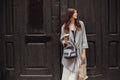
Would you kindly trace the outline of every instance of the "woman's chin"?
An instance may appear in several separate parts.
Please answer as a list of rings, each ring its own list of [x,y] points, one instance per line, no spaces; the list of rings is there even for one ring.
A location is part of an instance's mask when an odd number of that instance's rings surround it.
[[[77,17],[73,18],[76,19],[77,19]]]

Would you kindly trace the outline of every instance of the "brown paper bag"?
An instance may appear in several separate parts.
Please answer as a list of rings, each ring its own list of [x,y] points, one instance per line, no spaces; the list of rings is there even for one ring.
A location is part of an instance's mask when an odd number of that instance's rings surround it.
[[[86,80],[88,78],[87,74],[87,70],[85,62],[83,65],[82,63],[79,67],[79,71],[78,80]]]

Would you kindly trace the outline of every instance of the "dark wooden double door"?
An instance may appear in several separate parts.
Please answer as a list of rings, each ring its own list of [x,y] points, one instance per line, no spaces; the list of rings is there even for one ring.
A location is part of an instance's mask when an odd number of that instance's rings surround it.
[[[120,72],[120,58],[119,60],[120,54],[120,1],[118,0],[96,0],[98,1],[92,0],[2,0],[0,4],[1,4],[0,11],[1,11],[0,20],[0,51],[0,80],[60,80],[61,76],[62,69],[61,62],[61,57],[62,53],[61,49],[61,45],[59,41],[60,31],[60,27],[62,24],[62,18],[60,16],[64,14],[67,7],[73,7],[79,10],[79,18],[84,21],[86,28],[87,36],[89,45],[89,49],[87,51],[88,71],[89,79],[87,80],[120,80],[120,76],[119,78]]]

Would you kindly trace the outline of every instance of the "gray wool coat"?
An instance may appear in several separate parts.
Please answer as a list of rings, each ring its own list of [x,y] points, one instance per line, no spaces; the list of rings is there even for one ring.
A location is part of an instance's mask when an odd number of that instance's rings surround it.
[[[88,44],[86,34],[85,27],[83,21],[80,21],[81,27],[82,30],[76,32],[76,35],[75,40],[76,40],[75,44],[77,48],[77,56],[78,54],[77,58],[71,59],[67,59],[62,56],[62,62],[63,66],[67,68],[69,70],[73,72],[78,72],[79,66],[82,62],[81,59],[82,49],[84,48],[88,48]],[[63,39],[65,34],[67,33],[64,33],[64,25],[66,24],[63,24],[61,28],[61,35],[60,40],[64,47],[63,41],[64,43],[64,39]],[[73,35],[71,30],[70,28],[69,35],[69,40],[74,40]]]

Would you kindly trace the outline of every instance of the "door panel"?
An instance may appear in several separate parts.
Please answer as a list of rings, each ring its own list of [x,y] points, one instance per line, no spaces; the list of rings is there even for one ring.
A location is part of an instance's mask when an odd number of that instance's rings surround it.
[[[104,73],[106,74],[106,79],[109,80],[118,80],[120,79],[119,74],[120,76],[120,58],[119,60],[120,54],[119,55],[120,49],[120,22],[119,24],[120,20],[120,1],[118,0],[113,0],[115,1],[109,0],[110,1],[104,0],[106,1],[102,0],[102,4],[103,2],[104,4],[102,7],[102,22],[103,26],[102,24],[103,38],[102,42],[103,44],[103,66],[105,67],[103,67],[105,71]]]
[[[1,49],[0,58],[0,63],[1,61],[0,66],[1,67],[0,74],[0,79],[3,80],[9,80],[7,79],[11,80],[15,80],[16,78],[15,76],[14,78],[16,71],[15,73],[15,68],[18,66],[15,66],[15,61],[17,62],[15,58],[15,56],[16,54],[14,53],[19,53],[15,50],[18,50],[15,48],[18,48],[14,45],[18,45],[16,41],[17,41],[17,39],[14,35],[13,33],[14,33],[13,17],[12,5],[11,7],[12,3],[13,4],[11,0],[8,1],[4,0],[0,3],[1,4],[0,8],[1,14],[0,22],[1,22],[0,26],[1,26],[0,30],[2,31],[0,31],[1,37],[0,35],[1,41],[0,43],[1,45],[0,51]]]
[[[20,31],[21,49],[21,60],[20,71],[21,69],[20,76],[20,80],[44,80],[56,80],[54,79],[59,78],[60,66],[57,66],[57,67],[53,64],[55,63],[54,61],[55,59],[58,63],[57,64],[57,65],[61,64],[58,62],[59,59],[60,58],[56,59],[58,58],[53,56],[55,55],[54,51],[54,45],[57,45],[53,43],[54,35],[52,33],[52,19],[51,5],[50,0],[35,0],[37,1],[31,0],[26,0],[28,1],[23,1],[23,4],[25,5],[21,5],[21,9],[24,8],[23,13],[21,14],[25,15],[23,17],[21,16],[24,21],[20,24],[23,24],[20,29],[22,31]],[[57,71],[53,71],[57,69],[59,70]],[[56,73],[56,77],[55,75]],[[57,38],[56,39],[57,41]]]
[[[81,1],[76,2],[77,8],[79,10],[80,18],[81,19],[83,20],[86,27],[86,31],[88,40],[89,48],[87,51],[87,56],[88,66],[88,70],[89,80],[93,80],[93,79],[97,80],[101,80],[104,75],[102,70],[101,67],[102,56],[101,52],[102,54],[102,48],[101,50],[102,45],[101,38],[102,38],[101,31],[101,26],[100,15],[101,17],[100,10],[101,6],[100,4],[100,0],[99,1],[91,0],[93,1],[89,0],[84,0],[86,1],[79,0]],[[79,6],[80,5],[82,6]]]
[[[59,44],[59,39],[57,27],[59,26],[59,12],[57,13],[54,11],[55,9],[59,11],[59,3],[56,1],[55,0],[52,4],[54,5],[51,6],[51,1],[49,0],[21,0],[5,0],[3,8],[3,13],[5,13],[3,20],[4,22],[2,29],[3,31],[3,41],[2,39],[3,45],[3,53],[5,53],[1,55],[4,57],[0,59],[1,63],[3,61],[2,65],[3,70],[1,71],[0,72],[2,80],[18,80],[16,79],[23,80],[60,80],[60,51],[58,47],[60,47]]]

